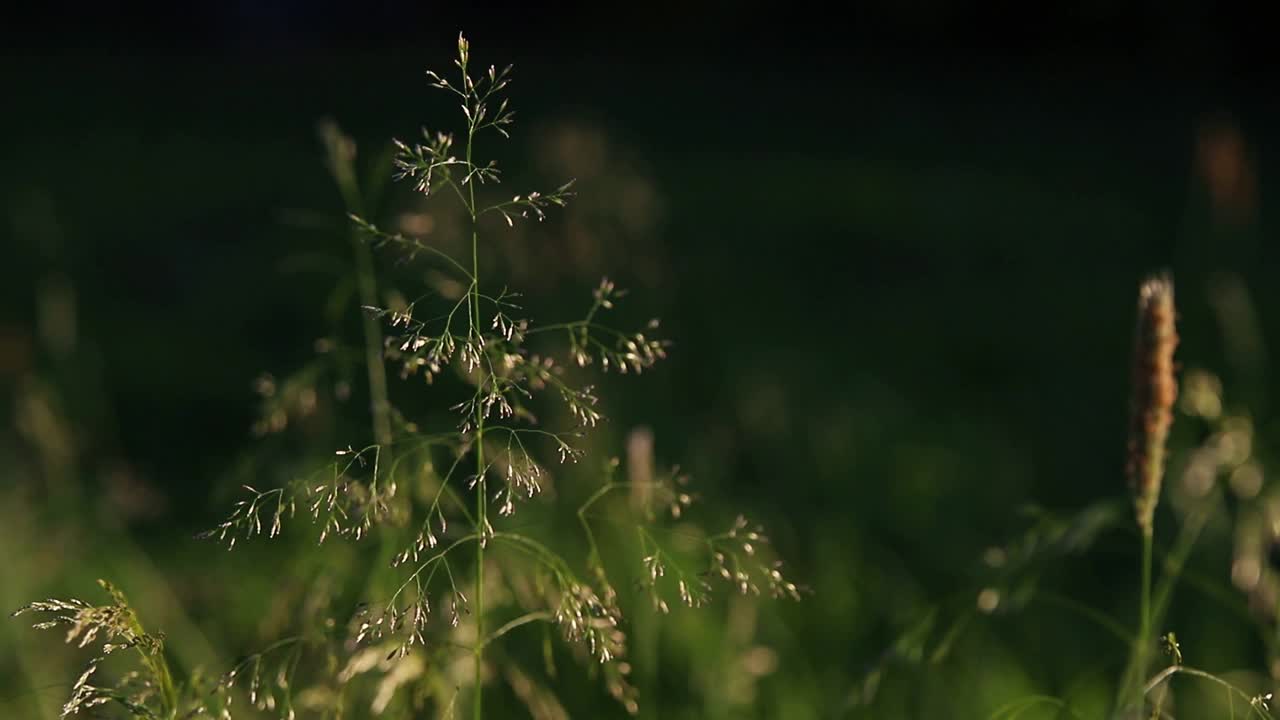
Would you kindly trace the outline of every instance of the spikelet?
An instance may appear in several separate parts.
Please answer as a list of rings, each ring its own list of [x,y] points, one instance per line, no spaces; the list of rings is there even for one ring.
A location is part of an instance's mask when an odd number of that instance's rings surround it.
[[[1145,535],[1151,535],[1154,512],[1158,502],[1165,461],[1166,441],[1172,420],[1172,410],[1177,394],[1173,356],[1178,340],[1175,325],[1174,294],[1172,280],[1166,273],[1149,276],[1140,286],[1133,363],[1133,382],[1127,472],[1134,499],[1137,524]]]

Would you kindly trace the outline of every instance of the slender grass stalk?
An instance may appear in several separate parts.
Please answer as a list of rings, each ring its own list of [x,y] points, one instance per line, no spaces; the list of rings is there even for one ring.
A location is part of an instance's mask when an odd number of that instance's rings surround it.
[[[1156,274],[1140,285],[1132,371],[1133,383],[1127,473],[1134,500],[1136,521],[1142,536],[1141,561],[1139,627],[1132,663],[1124,686],[1136,689],[1136,707],[1141,708],[1144,700],[1140,685],[1146,673],[1152,637],[1151,618],[1151,599],[1154,516],[1159,499],[1165,466],[1166,443],[1172,419],[1172,408],[1177,395],[1173,356],[1178,340],[1175,324],[1176,315],[1172,281],[1166,274]]]
[[[394,437],[391,424],[391,407],[383,350],[384,339],[379,320],[366,312],[361,312],[361,325],[372,426],[373,440],[376,447],[374,477],[377,482],[377,465],[395,468],[393,453]],[[354,143],[330,121],[321,125],[321,134],[326,148],[331,174],[338,187],[347,215],[359,215],[365,212],[365,200],[354,166]],[[371,249],[359,227],[351,225],[349,235],[357,289],[362,307],[378,306],[378,279]],[[395,553],[397,538],[391,533],[382,533],[380,537],[378,561],[371,565],[365,584],[372,586]]]
[[[1150,618],[1153,626],[1161,623],[1170,603],[1174,588],[1183,578],[1186,563],[1191,551],[1207,524],[1211,513],[1222,503],[1216,495],[1203,501],[1185,518],[1176,540],[1161,560],[1161,580],[1152,589],[1154,594],[1151,600]]]
[[[371,408],[373,420],[374,441],[387,453],[390,449],[393,439],[390,420],[390,407],[385,366],[382,357],[383,338],[378,321],[366,313],[362,318],[368,380],[371,397]],[[377,305],[376,281],[369,246],[353,231],[353,243],[357,264],[357,273],[361,302],[367,306]]]
[[[482,677],[484,646],[481,640],[484,636],[485,603],[484,594],[484,573],[485,551],[487,541],[483,534],[487,525],[487,491],[484,486],[484,414],[477,409],[476,450],[476,466],[478,491],[476,495],[476,521],[482,536],[476,544],[475,593],[476,640],[475,653],[475,694],[473,712],[474,720],[481,720],[483,700]],[[478,266],[473,264],[473,274],[478,277]],[[478,304],[478,292],[473,284],[473,293]],[[473,258],[476,238],[473,231]]]
[[[484,558],[486,541],[483,537],[476,544],[475,594],[476,600],[476,635],[477,641],[474,652],[475,693],[473,709],[473,717],[477,720],[482,719],[483,694],[481,682],[483,665],[484,644],[480,641],[484,636]],[[483,472],[483,418],[477,429],[477,472]],[[476,497],[477,520],[483,526],[487,509],[485,492],[482,488]]]
[[[378,318],[362,312],[362,331],[375,443],[385,450],[391,445],[393,439],[390,420],[390,404],[383,353],[383,338]],[[365,211],[363,199],[354,169],[354,145],[333,123],[327,122],[321,126],[321,134],[325,144],[331,173],[337,185],[348,215],[362,215]],[[366,307],[378,306],[377,280],[370,247],[359,228],[353,226],[350,230],[350,238],[355,266],[356,281],[361,303]]]
[[[161,645],[151,648],[141,644],[135,648],[143,663],[157,684],[163,716],[167,718],[176,717],[179,707],[178,691]],[[148,636],[134,612],[130,609],[126,614],[128,629],[137,637]]]
[[[1241,698],[1249,709],[1248,717],[1260,717],[1265,719],[1273,717],[1262,700],[1264,696],[1251,695],[1240,688],[1210,672],[1180,664],[1176,664],[1165,668],[1155,676],[1140,689],[1144,697],[1152,692],[1175,675],[1185,675],[1195,677],[1215,683],[1224,688],[1229,699],[1233,702],[1236,697]]]
[[[483,668],[485,603],[484,596],[484,558],[487,541],[483,534],[487,525],[487,491],[484,481],[484,446],[485,414],[477,403],[476,412],[476,472],[477,476],[476,511],[476,523],[482,538],[476,544],[475,594],[476,640],[474,655],[475,691],[473,710],[473,720],[481,720],[483,716],[482,672]],[[478,237],[475,183],[471,181],[468,185],[467,207],[471,223],[471,252],[472,256],[471,279],[471,292],[469,321],[471,329],[470,336],[475,337],[481,332],[480,307],[480,271],[478,259]],[[473,121],[469,124],[466,148],[466,161],[468,166],[472,165],[475,125]],[[486,371],[482,365],[476,369],[482,374]],[[484,387],[482,381],[477,388]]]
[[[1146,676],[1149,648],[1151,641],[1151,600],[1153,537],[1151,531],[1143,532],[1142,546],[1140,617],[1140,626],[1137,638],[1136,657],[1137,676],[1139,679]]]

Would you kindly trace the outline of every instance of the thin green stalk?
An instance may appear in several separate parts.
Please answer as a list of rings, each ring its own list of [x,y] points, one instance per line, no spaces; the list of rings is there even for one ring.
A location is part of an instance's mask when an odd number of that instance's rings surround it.
[[[636,648],[637,652],[638,675],[639,687],[648,689],[649,699],[641,705],[643,717],[651,719],[660,717],[660,693],[656,692],[660,658],[659,654],[658,613],[649,603],[640,603],[637,609],[637,616],[633,624],[637,638]]]
[[[1151,616],[1153,624],[1160,624],[1169,605],[1174,587],[1182,577],[1184,568],[1191,551],[1205,527],[1211,514],[1220,504],[1220,493],[1215,492],[1213,496],[1204,500],[1188,515],[1183,523],[1178,537],[1161,562],[1161,580],[1153,590],[1154,594],[1152,602]]]
[[[476,578],[475,583],[476,611],[476,644],[474,654],[475,691],[473,707],[473,720],[483,720],[482,670],[483,666],[484,643],[479,641],[484,638],[484,556],[486,541],[484,536],[487,520],[487,492],[484,481],[484,413],[477,402],[476,437],[477,475],[476,513],[477,531],[482,535],[476,546]],[[472,227],[472,261],[471,306],[470,321],[472,339],[480,333],[480,304],[477,219],[474,182],[468,182],[468,206]],[[472,152],[475,127],[474,122],[469,126],[466,150],[466,166],[469,171],[472,167]],[[478,371],[484,372],[482,364]]]
[[[365,357],[367,369],[375,443],[388,452],[393,439],[390,420],[390,405],[385,368],[382,356],[383,339],[378,319],[369,313],[362,313],[362,321],[365,344]],[[356,264],[357,280],[362,306],[367,307],[378,307],[376,277],[370,248],[358,231],[353,231],[351,235]]]
[[[1135,654],[1136,658],[1136,676],[1139,680],[1146,676],[1148,651],[1151,639],[1151,599],[1153,540],[1153,533],[1148,529],[1143,534],[1141,582],[1141,592],[1140,623]],[[1139,696],[1138,708],[1142,706],[1143,698]]]
[[[1165,668],[1139,689],[1143,698],[1176,674],[1192,676],[1213,682],[1225,688],[1229,698],[1236,697],[1242,698],[1250,709],[1249,715],[1265,718],[1273,717],[1265,705],[1261,705],[1255,702],[1255,698],[1236,686],[1211,673],[1183,665],[1174,665]]]
[[[1113,635],[1126,648],[1133,648],[1134,638],[1122,624],[1097,608],[1091,607],[1064,595],[1042,589],[1037,589],[1034,598],[1045,605],[1057,607],[1075,613]]]
[[[392,443],[392,433],[390,419],[390,406],[385,367],[382,358],[383,340],[378,320],[369,313],[364,313],[362,318],[368,379],[370,391],[375,443],[387,450]],[[378,303],[375,277],[370,249],[357,233],[353,233],[353,243],[356,259],[358,285],[362,304],[367,307],[376,307]]]
[[[476,546],[476,638],[484,638],[484,556],[486,539],[482,536]],[[484,645],[478,642],[475,649],[475,693],[473,717],[477,720],[482,720],[482,700],[481,677],[483,662]],[[481,477],[477,482],[476,512],[479,533],[484,533],[486,520],[486,491]],[[481,415],[477,429],[477,473],[484,474],[483,446],[483,418]]]
[[[160,701],[162,717],[167,719],[176,717],[179,706],[178,692],[167,661],[164,655],[163,643],[158,648],[145,644],[138,644],[135,649],[156,684]],[[136,638],[143,638],[148,635],[133,609],[127,603],[123,594],[108,585],[114,601],[125,610],[127,624],[130,631]]]
[[[364,356],[367,374],[374,441],[377,451],[375,456],[374,483],[378,482],[378,460],[394,467],[392,452],[393,436],[391,424],[391,408],[383,352],[383,337],[379,320],[369,313],[363,312],[361,317],[364,340]],[[328,139],[331,168],[349,216],[360,216],[364,211],[364,201],[355,173],[352,155],[344,150],[344,141],[334,127]],[[377,277],[371,249],[358,226],[353,226],[350,233],[357,285],[362,307],[378,307]],[[385,532],[380,535],[378,560],[371,565],[366,584],[372,586],[395,553],[396,539],[393,533]]]
[[[546,611],[538,611],[525,614],[510,621],[496,630],[493,634],[488,637],[483,639],[479,644],[481,647],[486,646],[511,631],[521,626],[535,622],[550,622],[554,620],[554,614]]]
[[[365,313],[362,320],[375,442],[384,447],[391,443],[390,405],[384,364],[382,358],[382,336],[378,319]],[[364,212],[363,201],[353,164],[354,153],[348,147],[350,143],[332,123],[322,126],[322,135],[328,152],[330,169],[349,215],[362,216]],[[350,235],[356,267],[356,279],[362,304],[367,307],[378,306],[376,278],[371,251],[359,228],[353,226]]]

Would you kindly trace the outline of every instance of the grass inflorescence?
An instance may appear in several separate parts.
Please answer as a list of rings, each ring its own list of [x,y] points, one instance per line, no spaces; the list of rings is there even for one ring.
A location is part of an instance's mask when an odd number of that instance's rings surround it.
[[[496,161],[480,158],[488,140],[508,138],[515,118],[506,94],[512,67],[477,66],[466,38],[459,35],[453,72],[427,74],[427,84],[453,100],[461,115],[458,133],[424,129],[416,142],[395,141],[388,174],[412,189],[419,203],[448,203],[462,212],[465,240],[463,254],[401,229],[387,230],[372,219],[372,192],[356,167],[356,144],[330,122],[320,129],[330,170],[344,203],[350,243],[341,289],[360,318],[351,342],[337,334],[316,344],[317,362],[281,379],[265,374],[255,385],[264,405],[254,435],[276,437],[297,426],[322,403],[366,398],[364,429],[275,483],[269,475],[245,481],[228,517],[201,536],[233,549],[249,541],[287,536],[300,519],[311,523],[314,543],[375,543],[374,568],[361,577],[335,562],[327,580],[363,597],[354,607],[323,603],[304,615],[319,623],[258,650],[211,683],[174,684],[160,636],[145,633],[121,594],[110,588],[112,603],[98,608],[78,600],[38,602],[20,612],[49,612],[72,629],[66,638],[83,646],[102,636],[103,656],[126,647],[136,649],[143,665],[109,687],[90,684],[100,657],[76,684],[64,715],[113,701],[132,716],[162,719],[239,717],[232,701],[238,691],[249,694],[246,709],[291,719],[304,710],[341,718],[360,702],[378,717],[391,708],[449,716],[467,705],[474,719],[499,715],[486,709],[486,684],[504,679],[525,705],[557,703],[545,678],[557,676],[552,649],[544,648],[544,680],[500,648],[510,638],[539,626],[552,629],[627,712],[638,712],[642,698],[631,676],[627,608],[637,596],[660,617],[676,606],[701,607],[718,586],[740,594],[800,599],[802,589],[784,576],[763,529],[739,515],[720,531],[704,531],[689,521],[694,499],[687,476],[675,470],[620,479],[617,459],[590,457],[590,437],[605,421],[596,374],[641,375],[667,359],[670,346],[655,319],[624,327],[611,320],[627,293],[606,277],[590,292],[580,317],[536,324],[521,295],[506,286],[488,259],[487,238],[521,223],[542,221],[575,197],[572,179],[544,192],[498,193],[504,175]],[[404,291],[378,269],[384,258],[421,269],[421,287]],[[559,510],[576,521],[577,542],[567,546],[544,528]],[[339,378],[331,399],[319,396],[317,378]],[[572,477],[592,479],[595,485],[575,488],[563,470],[588,466]],[[519,522],[527,507],[535,507],[541,522]]]

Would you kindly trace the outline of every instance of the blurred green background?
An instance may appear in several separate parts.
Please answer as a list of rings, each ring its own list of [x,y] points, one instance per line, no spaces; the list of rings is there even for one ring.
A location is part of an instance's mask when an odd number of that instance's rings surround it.
[[[261,646],[270,614],[288,613],[288,596],[272,594],[290,551],[260,542],[232,553],[192,537],[224,517],[254,442],[255,377],[297,368],[331,327],[323,309],[330,283],[316,257],[344,257],[342,203],[326,171],[315,124],[332,117],[356,140],[365,171],[395,137],[453,115],[421,73],[448,65],[456,27],[466,29],[480,62],[516,63],[514,139],[499,148],[511,190],[578,177],[580,196],[566,213],[491,251],[517,289],[551,316],[577,312],[603,274],[632,290],[624,308],[633,318],[662,317],[672,359],[645,376],[602,384],[609,421],[598,450],[621,455],[631,428],[652,427],[659,461],[688,469],[708,507],[740,509],[767,526],[792,575],[814,590],[801,604],[721,600],[710,610],[677,612],[660,639],[661,677],[642,689],[655,717],[987,717],[1003,703],[1033,693],[1071,696],[1084,710],[1106,706],[1127,650],[1097,625],[1058,604],[1035,602],[974,614],[993,555],[1032,526],[1029,504],[1066,516],[1108,498],[1120,509],[1084,552],[1052,555],[1033,584],[1135,626],[1137,544],[1128,528],[1122,470],[1135,287],[1147,271],[1169,267],[1179,287],[1181,364],[1221,374],[1233,409],[1255,420],[1259,455],[1276,438],[1266,345],[1280,322],[1267,224],[1277,108],[1247,45],[1235,44],[1245,20],[1214,24],[1189,8],[1161,16],[1105,9],[1021,18],[1029,25],[987,45],[979,31],[1009,18],[924,4],[919,15],[875,5],[858,26],[769,24],[767,9],[710,12],[674,25],[647,16],[618,20],[502,8],[442,16],[380,5],[364,12],[204,8],[186,35],[75,26],[14,44],[0,69],[5,105],[0,183],[0,380],[7,422],[0,426],[0,605],[10,609],[38,596],[93,596],[93,578],[112,577],[180,652],[179,665],[218,665]],[[1194,662],[1222,671],[1268,669],[1258,622],[1231,586],[1233,525],[1216,522],[1190,563],[1214,592],[1177,592],[1171,620]],[[52,717],[83,659],[18,621],[0,624],[0,709],[6,717]],[[582,718],[621,715],[598,687],[568,684],[567,708]],[[1180,416],[1175,455],[1208,432]],[[404,208],[406,188],[396,188],[385,208]],[[393,381],[392,394],[416,392],[421,383]]]

